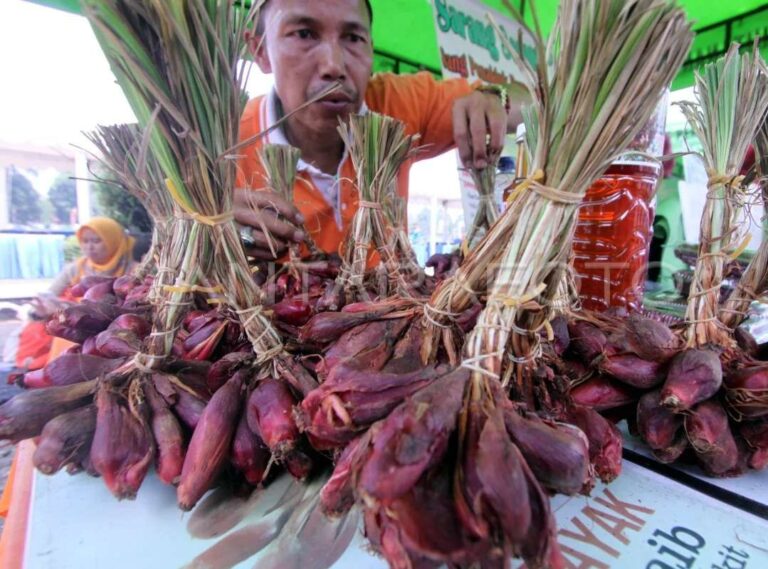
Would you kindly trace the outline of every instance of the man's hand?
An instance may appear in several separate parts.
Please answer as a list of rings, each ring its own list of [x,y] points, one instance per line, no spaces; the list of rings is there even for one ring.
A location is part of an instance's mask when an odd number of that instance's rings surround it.
[[[274,260],[284,255],[291,243],[302,243],[305,238],[304,232],[299,228],[304,221],[303,216],[294,206],[276,193],[268,191],[254,191],[246,189],[237,189],[235,193],[234,206],[235,220],[241,225],[250,227],[254,245],[247,248],[247,253],[259,260]]]
[[[480,169],[484,168],[496,158],[503,151],[504,141],[508,126],[508,117],[500,97],[493,93],[476,91],[471,94],[455,101],[453,111],[454,138],[462,161],[465,166]]]

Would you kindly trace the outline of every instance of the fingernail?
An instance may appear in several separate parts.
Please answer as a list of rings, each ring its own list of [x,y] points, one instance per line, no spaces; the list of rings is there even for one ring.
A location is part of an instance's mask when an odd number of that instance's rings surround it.
[[[475,165],[477,169],[482,169],[486,167],[488,165],[487,164],[486,160],[482,159],[479,159],[478,161],[477,159]]]
[[[298,213],[296,217],[297,222],[300,223],[304,223],[305,219],[303,215],[300,213]]]
[[[293,240],[298,243],[299,243],[303,242],[305,238],[304,233],[300,231],[296,231],[293,235]]]

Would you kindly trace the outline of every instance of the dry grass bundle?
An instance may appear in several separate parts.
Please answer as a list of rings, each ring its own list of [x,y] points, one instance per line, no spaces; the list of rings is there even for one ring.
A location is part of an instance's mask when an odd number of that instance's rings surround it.
[[[410,297],[410,287],[400,269],[400,263],[390,238],[392,213],[385,214],[385,209],[394,206],[395,183],[398,172],[413,150],[415,137],[406,135],[404,124],[394,119],[375,113],[368,114],[350,117],[349,124],[340,124],[339,131],[351,157],[357,176],[356,184],[359,192],[358,208],[352,221],[350,232],[342,246],[342,269],[337,283],[349,298],[368,296],[365,288],[366,270],[371,247],[378,251],[387,274],[391,292]]]
[[[246,99],[242,90],[247,69],[239,64],[246,51],[245,29],[254,23],[262,2],[257,2],[246,12],[237,11],[232,0],[171,2],[110,0],[104,1],[87,0],[84,4],[88,17],[116,76],[143,128],[149,129],[149,148],[160,165],[168,192],[180,210],[179,220],[192,222],[183,258],[176,267],[175,282],[169,289],[167,331],[176,329],[193,292],[200,291],[221,294],[225,301],[237,314],[259,358],[266,361],[281,352],[282,346],[279,336],[261,311],[260,292],[254,283],[233,218],[233,194],[236,172],[235,156],[228,153],[238,144],[239,121]]]
[[[389,248],[399,262],[400,271],[408,283],[424,283],[424,274],[418,262],[417,255],[413,248],[407,233],[407,200],[398,196],[394,188],[390,193],[390,198],[384,209],[390,224]]]
[[[153,221],[152,244],[144,260],[134,272],[137,279],[143,279],[156,267],[168,266],[167,260],[160,260],[170,241],[170,226],[174,213],[174,204],[164,187],[164,178],[157,163],[151,153],[147,152],[146,142],[138,126],[134,124],[118,124],[109,126],[100,126],[94,131],[86,134],[87,138],[91,141],[100,153],[99,161],[111,176],[112,180],[104,180],[108,183],[115,183],[142,203],[149,213]],[[164,282],[167,276],[162,270],[156,278],[154,291],[170,282]]]
[[[495,199],[496,165],[495,163],[479,170],[474,168],[470,170],[479,199],[478,208],[471,226],[465,239],[462,247],[465,254],[475,246],[480,237],[486,233],[498,219],[500,213]]]
[[[707,199],[701,223],[698,258],[690,291],[686,315],[688,347],[699,347],[711,343],[727,346],[733,342],[728,329],[718,318],[720,289],[727,261],[741,252],[748,243],[744,234],[747,226],[744,222],[745,208],[751,197],[743,184],[744,177],[739,174],[748,146],[754,139],[768,112],[768,73],[756,47],[752,53],[739,54],[739,45],[733,44],[724,58],[705,66],[701,72],[696,74],[696,103],[680,103],[680,107],[703,145],[703,157],[709,179]]]
[[[693,36],[683,11],[672,2],[660,0],[566,0],[561,3],[557,22],[546,52],[540,29],[528,30],[536,38],[537,62],[535,69],[515,50],[515,61],[525,72],[534,103],[522,109],[527,127],[526,136],[532,158],[531,177],[516,188],[515,215],[503,215],[496,226],[516,221],[509,240],[499,244],[505,251],[484,310],[467,344],[467,359],[464,365],[473,369],[475,377],[501,377],[508,353],[520,384],[538,353],[539,334],[552,316],[552,301],[559,292],[569,259],[577,209],[587,189],[624,150],[651,115],[663,93],[685,59]],[[554,60],[552,71],[546,65]]]
[[[425,314],[429,321],[422,359],[429,361],[435,357],[441,341],[449,352],[454,351],[457,335],[450,322],[480,296],[488,293],[491,307],[482,323],[488,333],[476,335],[474,343],[483,335],[485,347],[474,345],[474,354],[498,354],[486,359],[491,374],[498,375],[507,338],[514,328],[513,348],[525,360],[535,351],[536,330],[545,324],[570,254],[570,245],[576,218],[575,213],[585,191],[627,145],[649,117],[665,89],[684,60],[693,36],[682,11],[669,1],[655,0],[584,2],[572,1],[561,2],[557,25],[546,48],[537,22],[534,30],[525,27],[535,39],[538,63],[534,69],[510,43],[506,44],[523,73],[534,103],[524,108],[526,140],[531,157],[530,177],[517,187],[506,210],[451,280],[445,281],[434,294]],[[510,2],[504,2],[520,22],[524,20]],[[551,73],[547,61],[556,62]],[[492,292],[488,283],[498,282]]]
[[[264,144],[259,151],[260,158],[265,172],[267,187],[284,198],[290,203],[294,203],[294,188],[297,172],[297,168],[301,153],[299,149],[288,145]],[[305,244],[309,250],[310,255],[318,255],[320,252],[315,243],[306,230],[305,233],[306,237]],[[292,262],[296,262],[300,257],[300,244],[293,244],[290,248],[290,257]],[[276,255],[274,248],[270,243],[273,255]],[[264,232],[269,237],[268,232]]]

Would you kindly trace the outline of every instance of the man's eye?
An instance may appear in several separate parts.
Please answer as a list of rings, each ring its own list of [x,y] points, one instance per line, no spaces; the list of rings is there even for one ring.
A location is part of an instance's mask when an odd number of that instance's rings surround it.
[[[354,43],[365,42],[366,40],[363,36],[356,34],[349,34],[348,39]]]
[[[292,35],[294,35],[300,39],[304,40],[308,39],[312,39],[314,36],[312,30],[308,29],[300,29],[293,32],[292,31]]]

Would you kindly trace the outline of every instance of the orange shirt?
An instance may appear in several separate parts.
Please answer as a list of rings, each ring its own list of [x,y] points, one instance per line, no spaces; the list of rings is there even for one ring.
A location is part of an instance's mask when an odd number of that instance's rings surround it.
[[[418,146],[423,147],[417,155],[406,163],[398,174],[398,194],[407,200],[409,170],[414,160],[427,159],[441,154],[454,146],[452,120],[453,101],[471,93],[472,88],[468,82],[462,79],[438,81],[428,72],[411,75],[377,74],[371,80],[365,93],[365,109],[390,116],[403,122],[409,135],[419,134]],[[300,164],[294,195],[294,202],[305,218],[305,227],[322,250],[330,253],[337,252],[357,208],[357,191],[354,185],[355,173],[349,157],[345,157],[335,178],[333,191],[324,194],[315,181],[328,177],[307,164]],[[266,143],[286,143],[284,135],[277,129],[258,141],[240,150],[237,186],[263,190],[265,184],[264,172],[257,154],[260,145]],[[250,100],[240,122],[240,140],[246,140],[269,127],[274,119],[268,95]],[[331,204],[327,194],[335,194],[337,203]]]

